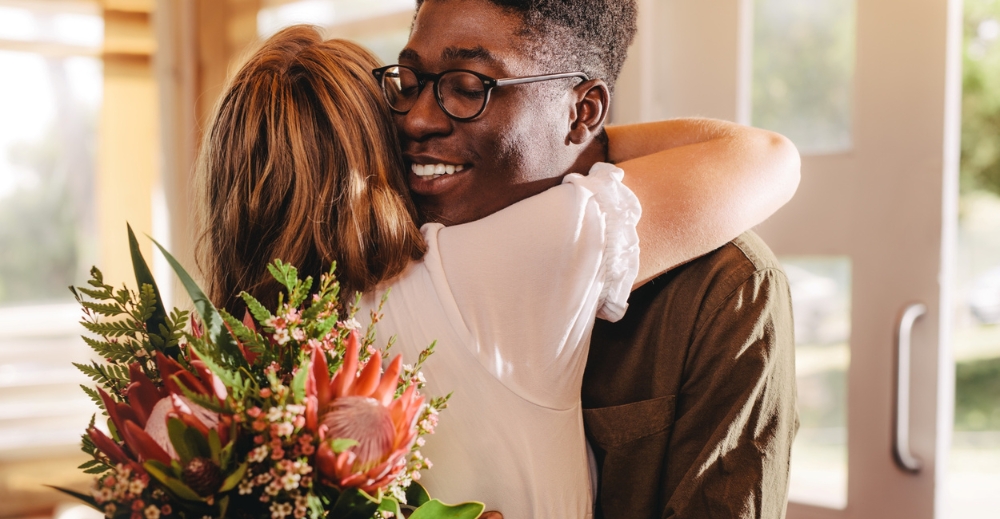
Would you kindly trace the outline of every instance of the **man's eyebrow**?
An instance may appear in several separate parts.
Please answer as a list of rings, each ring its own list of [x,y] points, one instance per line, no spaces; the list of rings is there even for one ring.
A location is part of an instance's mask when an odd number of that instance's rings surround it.
[[[493,54],[488,50],[481,46],[468,48],[448,47],[443,50],[441,59],[444,61],[475,61],[494,66],[502,66],[501,61]],[[420,56],[415,50],[408,48],[404,48],[399,54],[398,58],[400,62],[407,61],[418,65],[422,62]]]
[[[469,48],[446,47],[442,54],[442,59],[446,61],[477,61],[485,63],[489,65],[501,65],[500,60],[485,48],[480,46]]]
[[[415,51],[409,48],[405,48],[400,51],[398,58],[400,62],[404,61],[408,61],[418,63],[420,62],[420,58],[419,54]]]

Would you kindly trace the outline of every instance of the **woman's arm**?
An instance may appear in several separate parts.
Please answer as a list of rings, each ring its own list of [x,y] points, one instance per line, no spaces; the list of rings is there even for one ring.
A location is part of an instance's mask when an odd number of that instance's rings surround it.
[[[608,128],[609,145],[607,158],[626,171],[624,182],[638,197],[642,206],[642,216],[637,226],[640,242],[640,268],[634,287],[638,287],[666,270],[712,251],[768,218],[791,198],[799,184],[800,162],[797,150],[789,140],[776,133],[717,120],[699,119],[679,119],[668,121]]]

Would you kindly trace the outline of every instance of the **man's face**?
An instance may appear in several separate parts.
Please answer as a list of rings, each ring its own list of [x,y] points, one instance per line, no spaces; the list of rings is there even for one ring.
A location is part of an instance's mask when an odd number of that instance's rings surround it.
[[[407,114],[396,116],[406,162],[409,184],[426,219],[451,225],[476,220],[556,184],[572,165],[574,158],[567,143],[570,109],[572,105],[571,84],[560,80],[556,86],[539,83],[494,88],[484,113],[470,121],[456,121],[444,113],[435,100],[432,83],[425,86],[416,104]],[[452,69],[470,70],[496,78],[564,71],[541,70],[541,65],[532,60],[523,39],[516,34],[521,27],[521,18],[498,8],[485,0],[427,0],[419,10],[409,42],[400,55],[400,64],[409,66],[420,72],[438,73]],[[416,174],[438,164],[456,173],[430,176]]]

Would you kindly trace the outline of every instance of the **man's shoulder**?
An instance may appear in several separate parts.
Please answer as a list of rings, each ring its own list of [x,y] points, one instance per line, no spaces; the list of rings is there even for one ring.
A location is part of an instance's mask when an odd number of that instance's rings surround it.
[[[736,258],[736,261],[747,261],[752,265],[755,271],[760,271],[770,269],[781,269],[780,264],[775,255],[762,239],[758,235],[752,231],[748,231],[731,241],[724,247],[730,247],[738,249],[740,258]]]
[[[661,297],[667,293],[681,295],[683,299],[693,298],[697,300],[723,298],[744,284],[758,277],[772,275],[783,276],[780,263],[765,242],[755,232],[747,231],[735,239],[715,250],[663,274],[638,290],[646,292],[646,297]]]
[[[683,269],[693,274],[701,270],[711,270],[720,268],[733,272],[744,272],[748,274],[773,269],[781,269],[780,264],[772,251],[760,237],[752,231],[747,231],[721,247],[684,265]]]

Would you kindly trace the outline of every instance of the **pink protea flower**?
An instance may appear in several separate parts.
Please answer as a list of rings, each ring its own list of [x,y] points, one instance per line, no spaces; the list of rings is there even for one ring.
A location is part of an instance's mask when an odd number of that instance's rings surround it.
[[[168,465],[178,456],[169,439],[167,428],[167,418],[175,417],[206,435],[211,427],[217,430],[224,444],[228,439],[228,418],[202,408],[183,396],[180,383],[190,391],[222,401],[227,397],[227,390],[220,380],[199,360],[192,360],[191,364],[198,376],[186,370],[175,361],[157,352],[157,364],[164,383],[163,387],[158,387],[147,377],[137,362],[129,366],[131,383],[126,390],[127,404],[115,402],[104,390],[98,389],[110,417],[124,441],[124,449],[97,428],[88,429],[88,434],[95,444],[112,462],[133,466],[138,462],[154,459]]]
[[[397,389],[401,367],[401,356],[394,357],[385,372],[381,374],[381,355],[373,355],[358,373],[359,344],[356,330],[348,335],[344,362],[331,381],[324,351],[315,348],[312,353],[312,363],[307,381],[306,426],[317,433],[320,439],[316,464],[322,478],[339,487],[355,487],[368,493],[386,486],[406,467],[408,454],[417,436],[416,422],[425,401],[412,384],[399,398],[393,398]],[[340,453],[334,451],[332,441],[338,439],[351,439],[358,443]]]

